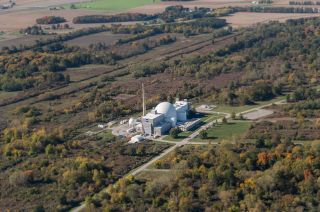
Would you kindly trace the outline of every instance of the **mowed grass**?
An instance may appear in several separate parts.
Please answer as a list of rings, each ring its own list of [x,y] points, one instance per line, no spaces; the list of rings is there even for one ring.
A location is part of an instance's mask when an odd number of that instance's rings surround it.
[[[233,121],[235,122],[230,122],[226,124],[219,124],[212,127],[207,130],[208,134],[208,138],[206,139],[202,139],[199,137],[198,136],[191,141],[201,142],[199,141],[205,141],[216,140],[214,141],[221,140],[226,140],[230,139],[235,136],[239,136],[243,134],[247,131],[250,126],[251,122],[245,121]]]
[[[74,4],[76,8],[90,9],[97,10],[119,11],[126,10],[136,7],[142,6],[155,3],[160,2],[160,0],[154,0],[156,1],[150,0],[94,0],[94,1],[86,3],[80,3]]]
[[[213,121],[214,121],[223,117],[222,115],[212,114],[203,114],[203,117],[201,118],[202,124],[201,124],[190,131],[184,132],[179,133],[178,138],[173,138],[173,137],[169,135],[164,137],[164,140],[173,141],[177,142],[182,140],[188,137],[196,130],[201,126]]]
[[[191,135],[193,133],[190,131],[186,131],[188,132],[183,132],[179,133],[177,138],[174,138],[170,135],[164,137],[163,139],[165,140],[178,142],[181,141]]]

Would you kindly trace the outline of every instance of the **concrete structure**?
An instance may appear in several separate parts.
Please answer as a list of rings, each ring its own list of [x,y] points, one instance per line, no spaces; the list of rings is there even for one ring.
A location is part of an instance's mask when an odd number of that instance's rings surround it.
[[[98,124],[98,128],[104,129],[105,128],[109,126],[106,124]]]
[[[194,120],[189,120],[178,126],[180,130],[184,132],[187,131],[191,130],[196,127],[202,123],[201,119],[192,119]]]
[[[143,141],[146,139],[141,135],[137,135],[133,136],[129,142],[130,143],[138,143]]]
[[[187,117],[190,107],[190,106],[187,100],[181,101],[177,100],[174,105],[168,102],[163,102],[159,104],[149,113],[142,117],[142,123],[143,133],[147,136],[161,136],[166,133],[172,128],[176,127],[178,123],[183,123],[187,121]]]
[[[197,110],[195,111],[201,112],[205,112],[203,113],[208,112],[209,112],[213,110],[213,109],[217,107],[216,105],[209,105],[203,104],[205,105],[201,105],[195,109]]]

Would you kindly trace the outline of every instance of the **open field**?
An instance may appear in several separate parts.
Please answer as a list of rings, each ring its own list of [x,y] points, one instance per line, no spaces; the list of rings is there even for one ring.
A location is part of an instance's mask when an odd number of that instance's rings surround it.
[[[82,47],[87,47],[92,44],[103,43],[108,46],[113,44],[120,39],[126,38],[129,36],[125,34],[113,34],[110,32],[101,32],[103,33],[99,33],[81,37],[80,37],[64,42],[68,45],[74,45]]]
[[[246,131],[249,127],[251,123],[246,121],[230,121],[229,123],[225,124],[219,124],[210,128],[207,130],[208,134],[208,139],[201,139],[198,137],[194,138],[192,141],[212,141],[219,140],[219,141],[223,140],[227,140],[233,138],[231,137],[239,136],[245,133]]]
[[[147,5],[154,4],[160,2],[160,0],[137,0],[133,1],[123,0],[94,0],[89,2],[83,3],[79,3],[75,4],[76,8],[81,8],[98,10],[117,11],[121,11],[137,7]]]
[[[272,21],[277,21],[284,22],[289,19],[295,19],[307,17],[319,17],[320,15],[320,14],[296,14],[274,13],[258,13],[244,12],[240,12],[238,13],[224,17],[231,26],[239,28],[240,27],[245,27],[260,23],[266,23]]]
[[[72,19],[77,16],[85,15],[106,14],[114,13],[120,10],[124,11],[144,13],[154,13],[161,12],[168,6],[177,4],[192,8],[197,7],[205,7],[216,8],[230,6],[246,6],[251,5],[251,1],[239,0],[230,0],[226,1],[220,0],[216,1],[212,0],[202,0],[186,2],[161,2],[157,0],[154,4],[152,0],[125,1],[125,0],[112,1],[98,0],[86,3],[78,3],[83,9],[70,9],[65,4],[79,2],[87,2],[87,0],[65,0],[61,1],[55,0],[44,1],[36,0],[27,0],[23,1],[19,1],[16,7],[9,10],[0,11],[0,31],[10,32],[14,32],[35,24],[35,20],[40,17],[53,15],[65,17],[71,27],[77,29],[95,25],[91,24],[76,25],[71,23]],[[233,26],[240,27],[247,26],[258,23],[271,21],[272,20],[278,20],[282,21],[293,18],[317,16],[319,14],[283,14],[243,13],[239,13],[226,18]],[[64,5],[65,9],[59,10],[47,10],[51,6],[56,6],[59,5]]]
[[[251,5],[251,1],[243,0],[198,0],[194,1],[169,1],[161,2],[154,4],[150,4],[143,6],[138,7],[128,10],[131,12],[139,12],[150,13],[150,14],[164,11],[166,7],[174,5],[182,5],[189,8],[200,7],[217,8],[231,6],[246,6]]]
[[[163,139],[165,140],[179,142],[177,141],[181,141],[191,135],[193,133],[190,131],[186,131],[188,132],[183,132],[179,133],[177,138],[174,138],[170,135],[164,137]]]
[[[85,27],[99,25],[97,24],[74,25],[72,22],[72,19],[77,16],[85,15],[104,14],[101,12],[92,10],[86,11],[88,10],[72,10],[68,9],[58,10],[53,10],[51,11],[47,9],[39,8],[34,9],[29,9],[18,11],[13,11],[9,13],[0,13],[0,31],[9,32],[13,32],[18,31],[22,28],[26,28],[26,27],[36,25],[36,19],[41,17],[48,16],[53,16],[51,15],[60,16],[66,18],[67,22],[71,27],[76,29]]]

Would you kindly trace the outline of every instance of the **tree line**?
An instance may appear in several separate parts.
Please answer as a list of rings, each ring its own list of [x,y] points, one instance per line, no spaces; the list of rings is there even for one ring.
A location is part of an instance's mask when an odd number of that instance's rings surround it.
[[[61,23],[66,22],[66,19],[62,17],[58,16],[47,16],[43,17],[36,19],[36,23],[39,24],[46,24],[44,25],[53,24],[57,24]]]
[[[122,14],[110,15],[90,15],[80,16],[73,18],[73,23],[76,24],[98,23],[107,23],[122,22],[141,21],[148,21],[156,18],[158,16],[154,15],[150,15],[137,13],[120,13]]]

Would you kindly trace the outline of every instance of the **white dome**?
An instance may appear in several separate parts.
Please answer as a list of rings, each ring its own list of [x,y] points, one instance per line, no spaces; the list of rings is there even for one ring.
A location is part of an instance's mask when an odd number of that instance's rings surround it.
[[[166,118],[167,121],[171,122],[173,128],[174,127],[176,126],[177,118],[177,113],[175,108],[171,103],[167,102],[163,102],[159,104],[158,104],[155,109],[157,113],[164,114]]]

